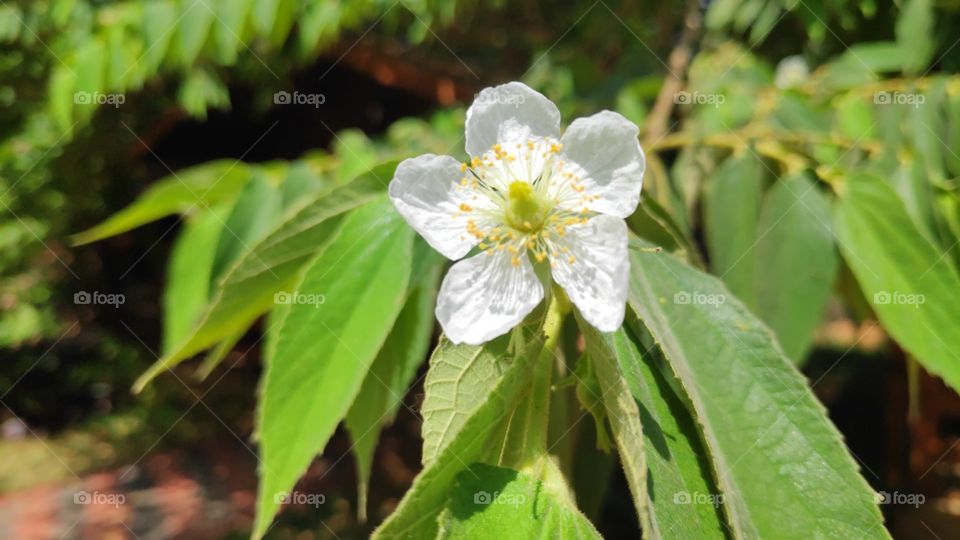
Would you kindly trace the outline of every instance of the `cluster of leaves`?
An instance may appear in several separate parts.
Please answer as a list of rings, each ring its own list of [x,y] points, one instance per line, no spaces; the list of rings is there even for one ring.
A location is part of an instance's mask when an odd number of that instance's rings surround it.
[[[838,296],[854,314],[877,317],[891,336],[929,370],[960,389],[956,326],[960,283],[951,249],[960,237],[957,194],[960,97],[957,78],[924,73],[939,48],[912,36],[932,34],[933,12],[928,2],[909,1],[895,40],[856,46],[810,74],[796,58],[774,70],[765,61],[730,43],[702,52],[692,64],[682,130],[651,143],[644,203],[629,221],[632,232],[629,310],[624,328],[604,336],[577,320],[559,296],[512,334],[480,347],[456,346],[441,338],[429,361],[423,406],[423,470],[396,510],[377,530],[378,537],[484,537],[494,533],[595,538],[597,531],[583,513],[592,483],[575,471],[597,446],[615,448],[628,480],[639,521],[648,537],[887,537],[873,495],[795,365],[803,361],[828,300]],[[259,318],[264,317],[264,363],[255,434],[262,455],[255,536],[265,533],[279,508],[279,495],[290,490],[342,421],[348,428],[357,458],[361,513],[379,431],[395,415],[433,340],[432,308],[444,262],[405,226],[384,195],[397,158],[424,152],[456,153],[462,114],[454,111],[427,123],[411,120],[395,124],[383,141],[371,142],[356,133],[341,134],[336,151],[258,166],[217,161],[183,171],[154,184],[132,205],[76,239],[88,243],[175,213],[185,217],[170,260],[165,306],[163,357],[137,383],[139,389],[165,370],[209,349],[197,373],[207,375]],[[196,113],[224,95],[209,66],[232,62],[239,42],[191,16],[190,29],[136,42],[145,55],[158,45],[156,64],[186,73],[180,95]],[[99,55],[78,47],[64,66],[86,78],[55,68],[48,109],[61,127],[88,114],[64,99],[72,93],[133,87],[150,76],[124,74],[125,58],[97,65]],[[706,19],[712,28],[760,29],[754,42],[768,33],[772,13],[795,5],[755,1],[735,3],[753,10],[730,20],[733,2],[715,2]],[[615,104],[634,119],[642,119],[649,80],[624,83]],[[269,29],[247,14],[236,27],[269,40],[278,26],[288,33],[292,22],[274,8]],[[117,4],[137,14],[84,46],[103,51],[113,39],[126,39],[143,12]],[[182,4],[143,5],[169,18]],[[922,307],[889,301],[893,295],[926,300]],[[594,429],[583,429],[579,417],[593,416]],[[881,79],[893,72],[910,78]]]
[[[314,60],[342,35],[376,19],[384,33],[403,33],[411,41],[423,40],[427,24],[448,25],[456,2],[410,3],[385,11],[379,1],[303,2],[296,0],[159,0],[137,1],[49,0],[9,0],[0,5],[0,61],[3,138],[0,142],[0,184],[3,215],[0,219],[0,245],[7,256],[0,258],[0,290],[5,308],[0,318],[0,345],[13,346],[46,335],[56,336],[60,325],[49,298],[66,265],[56,241],[73,225],[70,216],[81,214],[88,194],[72,192],[57,165],[93,151],[105,160],[116,159],[100,145],[90,144],[88,127],[96,110],[123,108],[128,122],[162,114],[165,108],[178,106],[194,117],[205,118],[208,109],[231,107],[227,84],[251,80],[267,97],[278,89],[293,88],[288,79],[296,67]]]

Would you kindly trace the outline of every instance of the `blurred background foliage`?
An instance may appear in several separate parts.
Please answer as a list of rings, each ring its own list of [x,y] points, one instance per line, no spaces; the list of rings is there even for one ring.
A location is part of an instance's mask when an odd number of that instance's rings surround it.
[[[477,90],[496,82],[521,79],[557,102],[565,119],[611,107],[639,124],[649,160],[643,208],[630,220],[633,230],[711,270],[773,328],[788,355],[801,365],[828,349],[853,348],[901,360],[911,356],[958,388],[960,365],[948,344],[931,345],[919,323],[884,312],[868,277],[880,263],[868,256],[886,244],[905,247],[894,273],[933,273],[931,291],[955,298],[960,230],[960,91],[959,2],[952,0],[855,1],[823,0],[724,0],[693,2],[553,2],[246,0],[4,0],[0,5],[0,350],[0,388],[17,388],[4,396],[0,418],[20,417],[39,432],[57,433],[86,424],[126,438],[130,426],[103,428],[104,418],[133,418],[140,432],[163,432],[192,400],[178,381],[162,380],[142,398],[132,399],[127,389],[148,364],[182,337],[200,311],[222,270],[302,196],[340,184],[375,164],[427,152],[462,154],[463,112]],[[876,213],[870,225],[891,225],[890,236],[868,237],[855,219],[832,218],[841,197],[850,192]],[[93,290],[125,294],[126,302],[118,308],[75,304],[74,294]],[[278,107],[275,92],[323,93],[326,103],[316,107]],[[243,426],[252,407],[252,387],[234,395],[225,417]],[[231,336],[206,364],[211,369],[239,341],[241,351],[255,348],[257,336]],[[876,318],[899,345],[890,349],[861,324]],[[255,381],[257,353],[239,367],[239,386]],[[190,186],[220,185],[201,199],[177,189],[185,178]],[[923,324],[957,326],[950,311],[919,318]],[[209,271],[191,272],[197,256],[210,254]],[[236,226],[243,238],[221,236],[224,222]],[[22,486],[5,475],[0,488]],[[125,459],[122,453],[88,467]],[[92,246],[72,244],[110,237]]]

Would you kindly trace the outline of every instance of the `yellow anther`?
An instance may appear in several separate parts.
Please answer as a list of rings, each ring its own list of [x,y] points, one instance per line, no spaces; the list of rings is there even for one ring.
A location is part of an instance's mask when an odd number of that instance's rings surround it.
[[[536,252],[535,255],[537,262],[542,262],[546,257],[546,253],[542,252]]]
[[[513,256],[511,260],[511,264],[516,267],[520,265],[520,260],[517,256]]]
[[[487,248],[487,244],[483,242],[480,242],[478,246],[480,250],[484,250]]]
[[[518,253],[518,249],[513,245],[512,244],[507,246],[507,248],[511,253],[516,254]]]
[[[462,202],[459,206],[459,209],[464,212],[468,212],[472,211],[472,207],[471,207],[467,204]]]
[[[467,163],[462,163],[460,166],[460,171],[462,172],[466,172],[468,165]]]
[[[576,261],[575,257],[571,255],[568,259],[569,264],[573,265]]]

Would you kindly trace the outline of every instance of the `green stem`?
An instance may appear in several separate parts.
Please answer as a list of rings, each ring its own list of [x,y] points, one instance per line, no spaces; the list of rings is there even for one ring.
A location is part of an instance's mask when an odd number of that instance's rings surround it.
[[[551,382],[554,366],[555,350],[562,332],[562,323],[571,306],[562,291],[554,290],[543,323],[544,343],[531,365],[530,391],[513,413],[509,421],[504,446],[501,453],[500,464],[522,469],[538,462],[547,453]]]

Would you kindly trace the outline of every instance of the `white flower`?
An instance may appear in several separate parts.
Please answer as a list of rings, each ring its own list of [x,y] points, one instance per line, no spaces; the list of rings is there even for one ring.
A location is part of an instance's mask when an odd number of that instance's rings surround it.
[[[454,261],[478,247],[479,253],[454,264],[442,282],[435,313],[447,337],[455,343],[479,344],[506,333],[535,308],[545,295],[534,265],[549,265],[551,275],[590,324],[605,332],[617,330],[624,318],[629,265],[625,219],[638,205],[645,163],[636,125],[617,113],[607,111],[575,120],[561,137],[558,107],[542,95],[518,81],[482,90],[466,114],[466,150],[472,161],[461,164],[451,157],[428,154],[399,163],[388,192],[399,213],[433,248]]]

